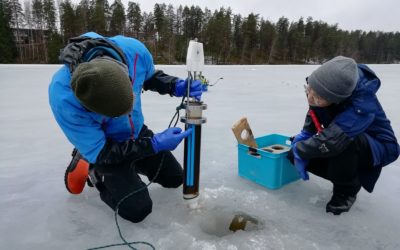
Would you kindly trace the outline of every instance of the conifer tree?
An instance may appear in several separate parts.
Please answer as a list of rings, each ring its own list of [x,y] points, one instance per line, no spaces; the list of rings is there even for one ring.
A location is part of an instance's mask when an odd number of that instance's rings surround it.
[[[128,2],[127,18],[128,22],[128,30],[134,37],[139,38],[139,33],[141,29],[142,25],[143,19],[141,12],[140,6],[138,3],[132,2],[130,2],[132,1]]]
[[[81,0],[77,7],[76,8],[76,14],[77,22],[79,23],[79,27],[78,28],[80,32],[78,33],[84,33],[89,31],[90,29],[90,18],[91,14],[90,9],[90,1],[88,0]]]
[[[257,45],[257,35],[258,31],[257,29],[258,17],[259,16],[252,13],[250,13],[247,18],[246,17],[242,25],[243,37],[243,41],[242,60],[243,62],[252,64],[255,63],[255,56]]]
[[[77,33],[79,25],[77,22],[77,20],[75,12],[75,8],[72,4],[70,0],[64,0],[60,5],[60,17],[61,23],[60,25],[62,33],[63,39],[64,41],[68,41],[69,38],[75,37],[80,34]]]
[[[121,1],[122,0],[115,0],[113,4],[112,4],[110,8],[111,12],[110,29],[109,35],[111,36],[116,35],[124,35],[125,31],[126,23],[125,9]]]
[[[43,0],[43,4],[44,28],[51,33],[55,32],[56,30],[56,11],[55,4],[54,0]]]
[[[277,37],[276,46],[274,52],[274,62],[279,63],[287,63],[288,49],[288,37],[289,21],[286,17],[281,17],[278,21],[276,25]]]
[[[107,35],[107,32],[109,24],[109,5],[107,0],[91,0],[90,5],[90,13],[91,13],[89,26],[90,30],[100,34],[103,35]]]
[[[17,56],[17,52],[16,48],[13,34],[10,27],[11,19],[11,14],[9,2],[6,0],[0,0],[0,63],[10,63],[14,62]]]
[[[24,64],[23,48],[20,48],[24,45],[21,45],[25,42],[20,40],[20,28],[24,26],[24,16],[23,11],[21,5],[18,0],[9,0],[9,4],[11,15],[10,26],[15,29],[16,37],[15,42],[18,44],[16,44],[19,57],[19,61]]]
[[[204,44],[206,62],[217,64],[252,64],[303,63],[307,64],[322,63],[337,55],[342,55],[351,57],[362,63],[400,63],[400,32],[364,31],[359,30],[349,31],[340,29],[338,24],[331,24],[321,21],[316,21],[309,17],[305,19],[293,20],[283,17],[274,22],[265,19],[257,14],[252,13],[245,17],[224,8],[218,10],[202,9],[198,6],[176,6],[156,3],[152,12],[141,12],[139,3],[130,1],[125,16],[125,7],[120,0],[114,0],[111,8],[106,0],[81,0],[76,6],[69,0],[57,0],[59,13],[56,12],[54,0],[25,0],[25,10],[23,13],[18,0],[0,0],[1,13],[0,22],[1,61],[30,62],[56,62],[57,51],[71,38],[91,30],[105,36],[123,34],[140,39],[150,50],[156,63],[185,63],[186,53],[189,40],[196,38]],[[20,40],[22,36],[18,34],[22,27],[28,28],[28,39]],[[55,24],[58,15],[60,19],[60,25]],[[19,52],[15,54],[17,47]]]
[[[261,63],[265,63],[270,64],[276,39],[276,32],[274,24],[267,20],[262,19],[260,23],[260,47]]]

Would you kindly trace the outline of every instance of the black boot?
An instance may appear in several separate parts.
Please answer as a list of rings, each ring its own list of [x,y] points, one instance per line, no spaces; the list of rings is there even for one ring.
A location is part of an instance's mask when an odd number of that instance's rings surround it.
[[[330,201],[327,203],[326,210],[327,214],[329,211],[335,215],[339,215],[343,212],[348,212],[356,200],[356,195],[348,195],[340,193],[334,192],[332,197]]]

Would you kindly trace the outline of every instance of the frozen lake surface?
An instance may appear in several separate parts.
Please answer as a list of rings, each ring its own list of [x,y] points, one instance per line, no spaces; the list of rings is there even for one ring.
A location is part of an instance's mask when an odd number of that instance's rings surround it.
[[[338,216],[325,213],[326,202],[330,200],[332,184],[311,174],[308,182],[299,181],[273,191],[243,179],[237,175],[237,144],[230,127],[242,117],[246,116],[256,137],[272,133],[291,135],[298,133],[302,126],[307,106],[303,88],[304,80],[317,66],[207,66],[204,71],[205,76],[212,82],[221,77],[225,78],[205,92],[202,98],[209,108],[204,112],[208,122],[203,126],[200,190],[200,207],[194,211],[187,208],[182,197],[182,189],[164,189],[155,183],[149,187],[153,203],[153,212],[143,222],[136,224],[120,219],[121,231],[128,241],[148,241],[158,249],[198,250],[313,249],[400,249],[400,160],[384,168],[373,194],[361,190],[351,211]],[[0,65],[0,249],[83,249],[121,242],[114,221],[114,212],[100,200],[97,190],[87,187],[80,196],[72,196],[65,190],[63,177],[73,147],[67,140],[57,125],[49,108],[47,89],[52,75],[61,65]],[[400,65],[369,65],[383,81],[378,96],[390,120],[397,136],[400,137]],[[159,132],[166,129],[180,99],[148,92],[142,94],[145,122],[153,131]],[[258,219],[263,226],[258,230],[248,232],[242,231],[218,236],[211,234],[205,229],[211,221],[240,212],[246,213]],[[184,66],[159,66],[167,73],[185,78],[187,74]],[[183,144],[173,152],[179,161],[183,161]],[[138,246],[139,249],[150,249],[145,246]]]

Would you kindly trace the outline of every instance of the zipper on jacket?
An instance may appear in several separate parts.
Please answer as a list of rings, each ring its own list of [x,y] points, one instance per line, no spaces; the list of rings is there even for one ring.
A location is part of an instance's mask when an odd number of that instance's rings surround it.
[[[134,73],[132,83],[132,90],[134,93],[134,84],[136,77],[136,68],[138,57],[138,53],[136,53],[134,61]],[[135,129],[134,128],[134,124],[131,113],[127,116],[129,116],[129,121],[131,129],[131,139],[134,140],[134,133]]]
[[[135,132],[133,120],[131,114],[128,115],[131,129],[131,139],[134,140],[134,130]]]
[[[138,53],[136,53],[134,61],[134,73],[132,83],[132,87],[133,87],[136,77],[136,68],[138,57]]]
[[[138,56],[138,53],[136,53],[134,61],[134,73],[132,83],[132,91],[134,91],[134,84],[136,77],[136,68]],[[134,140],[134,125],[133,120],[130,112],[129,116],[129,120],[131,128],[131,139]]]

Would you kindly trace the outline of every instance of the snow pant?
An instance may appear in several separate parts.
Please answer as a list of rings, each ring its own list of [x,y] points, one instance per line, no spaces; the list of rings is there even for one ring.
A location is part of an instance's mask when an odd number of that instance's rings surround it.
[[[105,165],[101,166],[93,165],[94,174],[97,180],[96,187],[99,190],[101,199],[110,207],[115,210],[119,201],[132,192],[137,191],[119,205],[118,212],[121,217],[135,223],[142,221],[148,215],[152,212],[152,201],[145,183],[141,179],[139,174],[147,176],[148,180],[153,180],[159,168],[160,170],[154,182],[159,184],[166,188],[178,188],[183,182],[183,171],[181,166],[171,152],[167,151],[162,151],[157,154],[134,162],[127,162],[117,165]],[[149,129],[148,133],[152,133]]]
[[[330,181],[333,183],[333,192],[335,192],[353,196],[357,194],[361,187],[360,175],[372,170],[373,167],[372,154],[367,140],[364,134],[356,137],[352,143],[340,154],[336,156],[328,158],[319,158],[311,159],[307,167],[307,171]]]

